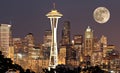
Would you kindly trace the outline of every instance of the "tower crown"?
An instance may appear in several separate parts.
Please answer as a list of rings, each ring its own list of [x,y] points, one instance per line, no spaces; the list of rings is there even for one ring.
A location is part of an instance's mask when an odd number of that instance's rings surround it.
[[[91,30],[90,26],[87,26],[89,27],[85,30],[88,32],[92,31]]]
[[[61,18],[61,16],[64,16],[59,12],[55,9],[55,2],[54,4],[53,2],[53,7],[54,9],[50,10],[52,11],[45,15],[49,18]]]
[[[45,15],[49,18],[55,18],[53,17],[57,18],[61,18],[61,16],[63,16],[61,13],[56,10],[50,10],[52,11]]]

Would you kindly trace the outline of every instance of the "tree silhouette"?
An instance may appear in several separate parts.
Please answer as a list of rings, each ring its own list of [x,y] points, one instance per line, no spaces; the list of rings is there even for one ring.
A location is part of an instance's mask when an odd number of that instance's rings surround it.
[[[17,64],[13,64],[13,61],[9,58],[4,58],[4,54],[3,56],[1,50],[0,53],[0,73],[4,73],[9,70],[11,69],[15,71],[17,70],[18,71],[21,73],[35,73],[36,72],[31,71],[28,69],[27,68],[26,72],[24,70],[21,66]]]
[[[87,66],[84,68],[79,67],[81,66],[75,67],[64,65],[59,65],[55,67],[57,68],[53,70],[52,68],[49,72],[48,69],[44,69],[42,70],[46,73],[55,73],[54,71],[56,71],[56,73],[79,73],[83,72],[81,73],[109,73],[105,71],[104,71],[98,66],[91,66],[87,67]]]

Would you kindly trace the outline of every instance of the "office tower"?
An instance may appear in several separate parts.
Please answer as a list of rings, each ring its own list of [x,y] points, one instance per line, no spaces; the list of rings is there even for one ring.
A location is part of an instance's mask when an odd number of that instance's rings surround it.
[[[28,33],[25,38],[25,39],[27,42],[28,47],[33,47],[34,45],[34,38],[33,33]]]
[[[74,39],[74,47],[76,50],[76,55],[77,61],[82,62],[83,60],[83,53],[84,55],[83,50],[84,52],[83,47],[83,36],[81,35],[75,35],[73,39]]]
[[[46,48],[51,47],[52,38],[52,34],[51,30],[47,30],[45,31],[44,40],[44,47]]]
[[[2,54],[6,57],[9,57],[10,45],[10,39],[11,29],[11,25],[7,24],[1,24],[0,27],[0,50],[4,53]]]
[[[23,46],[22,45],[22,39],[20,38],[13,38],[13,42],[14,52],[14,63],[19,63],[18,56],[21,52],[22,53]]]
[[[34,37],[32,33],[28,33],[25,37],[22,42],[23,46],[23,47],[22,51],[26,53],[27,55],[27,53],[29,50],[29,49],[34,47]]]
[[[77,57],[76,51],[72,45],[71,46],[69,45],[67,46],[66,47],[66,65],[78,66],[76,65],[78,65],[76,55]]]
[[[66,46],[64,45],[69,45],[70,43],[70,22],[68,21],[64,21],[62,33],[62,38],[61,45]]]
[[[101,48],[103,51],[103,57],[107,56],[106,55],[107,49],[107,37],[103,35],[102,35],[101,39],[100,37]]]
[[[115,45],[107,45],[107,52],[109,52],[113,50],[115,50],[116,46],[115,48]]]
[[[96,39],[98,38],[96,36],[93,40],[94,44],[93,45],[93,49],[91,59],[91,65],[95,66],[96,65],[100,65],[102,61],[102,59],[103,53],[102,55],[103,52],[101,48],[101,45],[100,40]]]
[[[34,43],[34,37],[33,33],[29,33],[25,36],[24,41],[24,45],[23,49],[25,49],[23,51],[27,57],[30,55],[28,54],[31,50],[31,48],[32,50],[35,44]]]
[[[51,10],[52,11],[45,15],[50,19],[51,24],[52,36],[52,40],[51,47],[50,56],[49,67],[51,68],[55,68],[58,64],[58,54],[57,41],[57,31],[58,19],[62,17],[60,16],[64,16],[60,13],[54,8],[55,9]]]
[[[81,35],[76,35],[73,37],[74,41],[74,45],[82,45],[83,41],[83,36]]]
[[[70,46],[70,22],[68,21],[64,21],[63,25],[62,34],[62,39],[60,43],[61,47],[60,45],[59,54],[59,64],[68,64],[67,60],[68,61],[70,59],[71,55],[70,56],[71,51],[70,53],[71,48],[69,48]]]
[[[43,46],[44,48],[45,49],[41,49],[43,50],[43,54],[45,59],[49,59],[50,54],[50,50],[52,41],[52,34],[51,30],[46,30],[45,33],[44,38],[44,42],[43,40],[44,44]]]
[[[20,53],[22,50],[22,39],[20,38],[13,38],[13,42],[14,50],[15,55],[16,53]]]
[[[102,45],[103,43],[103,47],[107,47],[107,37],[103,35],[102,36],[100,40]]]
[[[120,62],[119,55],[120,55],[118,51],[116,49],[115,45],[107,45],[106,57],[105,55],[104,60],[103,64],[104,62],[107,66],[108,65],[109,68],[113,69],[117,67],[118,66],[119,68],[120,64],[119,66]],[[119,62],[118,63],[118,61],[119,61]]]
[[[97,37],[93,39],[94,44],[93,45],[93,51],[100,51],[101,50],[102,52],[101,45],[100,39],[99,41]]]
[[[29,50],[29,55],[30,59],[34,59],[33,60],[41,58],[40,57],[41,52],[40,54],[41,49],[38,47],[34,47]]]
[[[88,27],[85,32],[85,39],[84,46],[85,50],[84,48],[85,53],[84,51],[85,56],[90,56],[91,57],[92,56],[93,48],[93,31],[88,25]]]
[[[66,64],[66,46],[61,46],[59,52],[59,59],[58,63],[61,64],[67,65]]]

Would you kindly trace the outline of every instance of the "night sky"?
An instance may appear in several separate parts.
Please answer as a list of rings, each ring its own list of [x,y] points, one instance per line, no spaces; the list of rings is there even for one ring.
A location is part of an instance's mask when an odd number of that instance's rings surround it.
[[[45,15],[53,9],[53,3],[56,3],[56,9],[64,15],[59,21],[58,28],[58,40],[62,39],[61,38],[61,31],[63,28],[63,22],[66,21],[66,20],[71,22],[71,37],[74,35],[79,34],[84,35],[84,32],[88,25],[89,26],[94,30],[94,36],[98,37],[99,38],[103,35],[107,36],[108,38],[108,43],[111,44],[116,45],[118,49],[119,47],[120,49],[120,7],[120,0],[0,0],[0,23],[10,23],[11,20],[12,25],[12,29],[13,37],[20,37],[22,38],[31,31],[34,35],[37,42],[41,42],[42,43],[45,30],[50,30],[50,22],[48,18]],[[109,9],[110,13],[111,14],[110,19],[107,23],[103,24],[100,24],[96,22],[95,21],[93,18],[93,13],[94,9],[101,6],[106,8]]]

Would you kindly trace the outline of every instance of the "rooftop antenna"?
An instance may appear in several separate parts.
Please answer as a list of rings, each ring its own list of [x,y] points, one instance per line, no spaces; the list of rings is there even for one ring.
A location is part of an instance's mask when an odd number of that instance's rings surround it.
[[[56,6],[56,5],[57,4],[53,3],[53,7],[55,10]]]
[[[9,24],[12,24],[12,20],[11,21],[10,19]]]
[[[9,21],[9,24],[12,25],[13,23],[13,17],[11,17]]]

